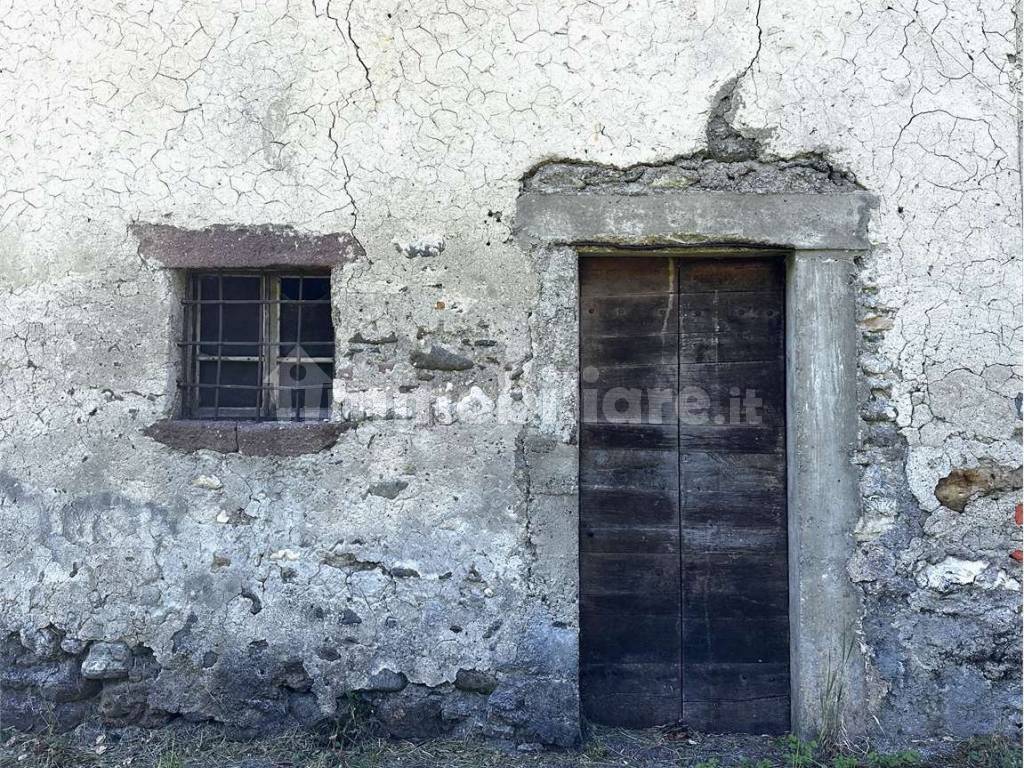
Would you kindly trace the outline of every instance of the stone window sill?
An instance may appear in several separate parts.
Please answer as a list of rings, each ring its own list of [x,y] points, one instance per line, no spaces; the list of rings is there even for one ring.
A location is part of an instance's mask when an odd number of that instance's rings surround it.
[[[237,453],[249,456],[297,456],[315,453],[331,448],[342,434],[352,427],[351,423],[339,422],[244,422],[168,419],[155,422],[143,430],[144,435],[174,449],[190,453],[199,450],[208,450],[224,453]]]

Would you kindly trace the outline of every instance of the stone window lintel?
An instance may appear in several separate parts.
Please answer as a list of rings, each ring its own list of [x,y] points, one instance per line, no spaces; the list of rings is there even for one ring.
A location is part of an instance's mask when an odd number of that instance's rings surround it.
[[[200,230],[191,230],[165,224],[137,222],[130,229],[139,242],[139,254],[145,259],[154,261],[166,268],[189,269],[204,269],[294,267],[333,267],[364,256],[366,251],[351,233],[316,234],[300,232],[288,226],[268,225],[212,225]]]

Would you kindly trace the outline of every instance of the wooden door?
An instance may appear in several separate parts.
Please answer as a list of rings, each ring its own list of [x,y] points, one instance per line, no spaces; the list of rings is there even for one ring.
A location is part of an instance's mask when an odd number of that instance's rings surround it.
[[[581,697],[585,716],[592,721],[632,728],[680,721],[700,731],[785,732],[789,726],[788,568],[786,530],[783,266],[781,260],[739,258],[703,259],[625,256],[583,258],[580,263],[581,321],[580,545]]]

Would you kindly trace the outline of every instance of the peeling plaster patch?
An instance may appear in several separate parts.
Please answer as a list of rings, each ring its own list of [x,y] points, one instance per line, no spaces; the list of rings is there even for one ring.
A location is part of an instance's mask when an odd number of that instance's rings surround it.
[[[219,478],[214,475],[203,475],[201,474],[192,481],[192,485],[198,488],[214,491],[223,489],[223,485]]]
[[[396,239],[392,242],[396,250],[408,259],[418,258],[435,257],[445,250],[445,239],[440,235],[435,234],[422,236],[410,241],[403,241]]]
[[[460,421],[470,423],[480,423],[493,416],[495,409],[495,402],[489,397],[478,386],[473,386],[468,394],[457,403],[456,410]]]
[[[939,481],[935,488],[935,496],[941,504],[957,512],[963,512],[969,501],[982,495],[1021,488],[1021,478],[1022,468],[1002,467],[987,463],[978,467],[953,470]]]
[[[918,577],[918,583],[923,586],[941,591],[947,591],[953,587],[972,584],[988,565],[985,561],[977,561],[965,560],[951,556],[936,564],[925,567]]]

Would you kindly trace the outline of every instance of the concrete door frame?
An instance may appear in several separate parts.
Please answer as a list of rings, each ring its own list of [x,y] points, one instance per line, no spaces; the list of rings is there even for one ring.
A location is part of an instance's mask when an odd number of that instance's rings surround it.
[[[858,474],[850,459],[857,440],[857,336],[854,268],[857,256],[870,248],[866,227],[876,198],[864,192],[762,194],[687,190],[634,195],[567,192],[528,192],[518,198],[516,238],[534,259],[540,283],[540,298],[533,322],[546,336],[536,347],[535,363],[547,381],[557,381],[555,401],[546,404],[555,432],[564,431],[566,415],[572,413],[572,440],[578,423],[578,258],[591,248],[635,249],[638,255],[670,248],[675,255],[738,247],[765,248],[788,252],[786,284],[786,365],[792,724],[794,732],[809,736],[819,728],[824,706],[838,704],[846,730],[853,735],[866,731],[862,707],[865,672],[857,637],[861,616],[859,596],[846,571],[846,562],[855,549],[852,536],[859,514]],[[825,701],[839,682],[845,694],[840,702]]]

